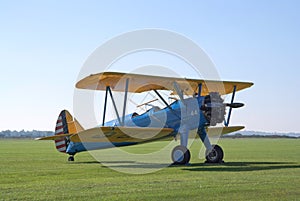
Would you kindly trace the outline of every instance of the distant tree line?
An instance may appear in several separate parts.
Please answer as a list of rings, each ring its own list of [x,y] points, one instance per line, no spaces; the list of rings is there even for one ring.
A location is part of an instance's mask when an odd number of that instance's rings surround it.
[[[241,131],[241,132],[224,135],[220,136],[223,138],[298,138],[298,139],[300,138],[300,134],[298,133],[270,133],[264,132],[246,131]]]
[[[298,133],[269,133],[265,132],[247,131],[241,131],[239,132],[226,135],[223,135],[222,138],[250,138],[248,137],[255,138],[300,138],[300,134]],[[10,130],[0,131],[0,138],[33,138],[44,137],[54,135],[54,131],[37,131],[39,130],[25,131],[26,130],[17,131],[13,130],[13,131]]]
[[[25,131],[26,130],[17,131],[13,130],[13,131],[10,130],[0,131],[0,138],[31,138],[44,137],[54,135],[54,132],[50,131],[37,131],[39,130]]]

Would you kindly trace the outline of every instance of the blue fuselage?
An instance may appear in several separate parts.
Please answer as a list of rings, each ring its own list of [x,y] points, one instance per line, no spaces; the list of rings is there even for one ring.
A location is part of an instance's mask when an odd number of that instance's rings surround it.
[[[198,98],[188,98],[183,101],[176,101],[171,104],[170,107],[166,107],[160,110],[158,107],[153,107],[146,112],[140,115],[131,114],[125,115],[125,120],[123,126],[134,127],[138,126],[139,127],[153,127],[162,128],[162,127],[175,129],[173,130],[177,133],[182,125],[186,126],[190,131],[199,127],[199,126],[203,126],[207,123],[206,119],[200,109],[203,97]],[[105,126],[122,126],[119,121],[116,119],[105,123]]]
[[[134,127],[143,127],[166,128],[170,128],[174,129],[173,135],[177,133],[187,133],[191,130],[203,127],[208,123],[203,113],[200,109],[204,97],[201,96],[196,98],[187,98],[182,101],[178,100],[174,102],[168,107],[161,109],[157,107],[153,107],[146,112],[139,115],[135,113],[129,114],[122,118],[121,116],[120,120],[124,119],[124,122],[120,122],[118,119],[112,120],[105,123],[104,126],[119,127],[117,126]],[[93,142],[79,143],[70,142],[70,143],[67,149],[67,153],[75,153],[83,151],[90,150],[108,148],[116,146],[125,146],[138,144],[134,142],[110,143],[97,143]]]

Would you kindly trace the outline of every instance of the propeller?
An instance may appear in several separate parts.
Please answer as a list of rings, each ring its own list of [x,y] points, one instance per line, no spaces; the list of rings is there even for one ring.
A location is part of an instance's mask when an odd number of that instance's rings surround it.
[[[227,106],[231,108],[239,108],[244,106],[244,104],[242,103],[225,103],[225,106]]]
[[[239,108],[244,106],[244,104],[242,103],[208,103],[210,104],[206,104],[201,106],[201,110],[206,110],[210,108],[218,108],[224,106],[226,106],[232,108]]]

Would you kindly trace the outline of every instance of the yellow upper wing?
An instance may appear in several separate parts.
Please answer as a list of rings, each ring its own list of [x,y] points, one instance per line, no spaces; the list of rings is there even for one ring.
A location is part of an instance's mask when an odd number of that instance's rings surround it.
[[[128,91],[130,92],[139,93],[152,90],[169,90],[174,91],[174,82],[176,81],[180,87],[186,95],[192,95],[198,91],[198,85],[202,83],[202,96],[209,94],[209,92],[218,92],[222,95],[232,93],[234,86],[236,86],[236,91],[238,91],[252,86],[254,84],[250,82],[242,82],[220,81],[209,80],[181,78],[155,76],[136,74],[125,73],[115,72],[102,72],[104,73],[94,74],[86,77],[78,82],[77,81],[76,87],[80,89],[102,90],[106,90],[106,86],[110,86],[112,90],[124,92],[125,88],[125,83],[127,79],[129,80]]]

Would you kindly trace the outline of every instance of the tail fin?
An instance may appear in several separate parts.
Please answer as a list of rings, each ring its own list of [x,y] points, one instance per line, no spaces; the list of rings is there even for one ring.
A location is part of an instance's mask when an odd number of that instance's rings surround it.
[[[75,134],[79,132],[84,130],[84,129],[75,118],[73,118],[71,114],[66,110],[62,110],[57,120],[56,125],[55,131],[55,135],[62,135],[62,136],[63,137],[54,139],[56,148],[59,152],[61,152],[65,153],[67,149],[69,142],[69,136],[63,135],[65,134]]]

